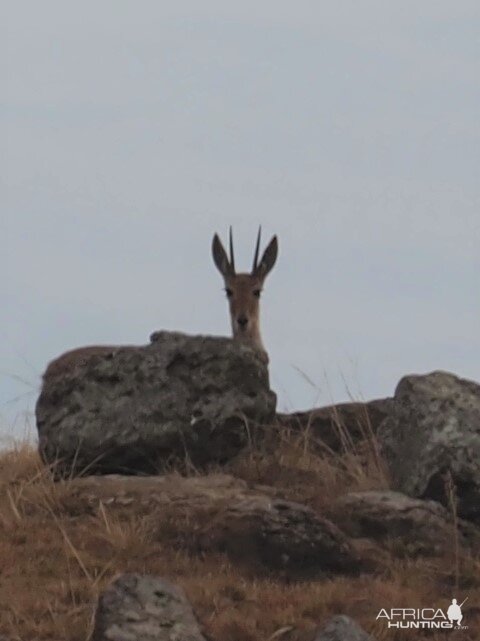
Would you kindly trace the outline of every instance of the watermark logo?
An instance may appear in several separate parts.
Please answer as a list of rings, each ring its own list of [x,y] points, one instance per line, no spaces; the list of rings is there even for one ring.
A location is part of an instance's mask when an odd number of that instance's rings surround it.
[[[457,603],[457,599],[453,598],[446,612],[441,608],[392,608],[388,609],[382,608],[378,613],[376,619],[384,621],[388,628],[399,629],[467,629],[462,612],[462,608],[468,597],[460,604]]]
[[[459,605],[457,605],[457,601],[454,597],[447,611],[447,616],[449,620],[453,625],[454,621],[459,627],[461,623],[463,618],[461,609],[466,600],[466,599]]]

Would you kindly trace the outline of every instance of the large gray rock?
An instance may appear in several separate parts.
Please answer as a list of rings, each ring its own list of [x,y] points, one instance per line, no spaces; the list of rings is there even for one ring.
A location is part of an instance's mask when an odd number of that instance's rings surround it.
[[[388,491],[365,491],[347,494],[339,499],[329,511],[328,517],[349,536],[356,538],[369,538],[383,544],[387,544],[391,551],[401,556],[425,555],[430,556],[441,555],[451,550],[454,536],[458,536],[462,548],[480,549],[480,533],[472,524],[458,519],[456,524],[458,531],[454,533],[454,525],[451,513],[438,502],[412,498],[398,492]]]
[[[191,607],[182,590],[161,578],[136,574],[125,574],[116,579],[100,597],[96,611],[94,628],[91,641],[205,641]]]
[[[113,348],[103,353],[92,353],[60,370],[50,366],[55,375],[46,376],[36,409],[40,454],[47,463],[56,463],[60,474],[83,473],[155,473],[175,461],[202,466],[212,462],[225,462],[234,456],[248,442],[249,432],[256,424],[269,421],[274,417],[276,396],[269,388],[268,370],[264,356],[247,345],[230,339],[214,337],[193,337],[178,333],[158,332],[152,336],[150,346]]]
[[[404,377],[397,386],[391,412],[379,429],[378,437],[390,469],[392,481],[392,487],[414,497],[431,498],[449,506],[448,494],[445,490],[445,484],[450,474],[456,488],[459,515],[467,519],[480,520],[480,385],[445,372],[437,371],[430,374]]]
[[[352,619],[345,615],[337,615],[328,621],[326,625],[322,629],[318,631],[313,641],[374,641],[374,638],[368,634]]]

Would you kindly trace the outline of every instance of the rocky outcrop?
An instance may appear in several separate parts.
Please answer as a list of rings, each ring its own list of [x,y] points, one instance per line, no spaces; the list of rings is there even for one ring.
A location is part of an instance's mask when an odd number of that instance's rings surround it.
[[[148,514],[159,529],[168,528],[173,542],[188,547],[192,553],[209,551],[224,552],[234,561],[261,573],[267,570],[285,578],[296,579],[326,575],[331,573],[356,574],[363,569],[364,562],[346,536],[333,524],[310,509],[297,503],[280,500],[274,497],[274,490],[249,488],[244,482],[227,475],[213,475],[185,478],[175,475],[160,477],[106,476],[78,478],[68,483],[72,510],[88,508],[94,512],[101,502],[106,508]]]
[[[94,627],[91,641],[205,641],[190,605],[181,589],[158,577],[135,574],[125,574],[116,579],[100,597],[96,611]]]
[[[388,415],[392,399],[387,398],[370,401],[365,403],[359,402],[345,403],[323,407],[304,412],[297,412],[290,414],[277,414],[277,421],[280,426],[288,428],[294,431],[308,431],[310,442],[313,446],[321,450],[332,450],[336,452],[350,450],[352,446],[360,441],[367,441],[375,435],[379,426]]]
[[[314,638],[314,641],[375,641],[373,637],[368,634],[352,619],[345,615],[339,615],[331,618],[323,628],[319,630]]]
[[[177,333],[159,332],[154,334],[150,346],[113,348],[105,353],[94,353],[53,376],[46,377],[36,409],[40,453],[46,463],[55,464],[61,474],[84,473],[156,473],[175,461],[200,466],[229,460],[243,448],[256,424],[273,420],[276,398],[269,386],[267,366],[263,354],[240,342],[216,337],[192,337]]]
[[[413,497],[428,498],[439,501],[448,506],[450,501],[446,485],[450,477],[453,481],[458,502],[458,514],[464,518],[480,521],[480,386],[473,382],[459,378],[450,373],[438,371],[427,375],[405,376],[397,386],[390,414],[379,429],[378,437],[390,469],[393,488]]]
[[[424,555],[429,556],[440,555],[453,549],[455,536],[458,536],[462,549],[480,549],[480,534],[474,526],[461,520],[457,522],[458,533],[454,533],[451,514],[440,504],[434,501],[415,499],[398,492],[388,491],[366,491],[350,493],[340,498],[329,512],[328,516],[349,536],[355,538],[368,538],[380,543],[389,544],[390,550],[402,556]]]

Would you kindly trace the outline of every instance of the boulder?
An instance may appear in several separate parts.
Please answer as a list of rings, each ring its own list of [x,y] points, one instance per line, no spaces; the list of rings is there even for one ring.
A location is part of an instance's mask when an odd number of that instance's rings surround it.
[[[150,345],[137,347],[113,348],[107,352],[90,354],[73,366],[65,367],[61,374],[45,378],[36,409],[40,453],[46,463],[56,464],[59,474],[96,473],[156,473],[175,461],[202,467],[213,462],[225,462],[237,454],[248,442],[249,432],[258,423],[271,421],[275,413],[276,396],[269,388],[268,370],[263,354],[238,341],[215,337],[193,337],[178,333],[159,332],[152,335]]]
[[[413,497],[428,498],[439,501],[451,509],[451,493],[445,488],[451,478],[455,489],[458,513],[462,517],[480,522],[480,385],[446,372],[437,371],[426,375],[405,376],[399,383],[396,390],[390,414],[379,428],[378,437],[381,447],[390,469],[392,488]]]
[[[366,568],[348,539],[338,527],[309,508],[296,503],[263,496],[253,496],[227,505],[213,517],[200,536],[199,540],[202,548],[226,552],[230,558],[247,564],[252,567],[261,566],[277,572],[289,579],[306,579],[338,573],[350,575],[356,575]]]
[[[329,449],[338,452],[347,450],[360,441],[367,441],[375,435],[379,426],[388,414],[392,399],[386,398],[363,403],[359,402],[343,403],[319,408],[304,412],[297,412],[289,414],[277,414],[277,423],[294,431],[308,431],[310,435],[310,441],[313,446],[321,450]]]
[[[319,630],[314,638],[314,641],[375,641],[373,637],[368,634],[352,619],[345,615],[338,615],[330,619],[324,627]]]
[[[95,615],[94,628],[91,641],[205,641],[191,607],[182,590],[161,578],[136,574],[124,574],[117,578],[100,597]]]
[[[428,500],[415,499],[398,492],[388,491],[366,491],[350,493],[340,498],[329,511],[328,517],[349,536],[355,538],[368,538],[380,543],[395,544],[394,551],[403,556],[425,555],[430,556],[441,555],[453,549],[454,534],[452,516],[440,503]],[[480,549],[480,533],[473,525],[458,519],[457,526],[460,545],[464,548]]]
[[[201,552],[224,552],[232,561],[261,574],[274,573],[283,578],[298,579],[323,576],[338,572],[344,574],[358,574],[370,561],[363,559],[345,535],[332,523],[305,506],[275,498],[273,487],[249,488],[245,482],[227,475],[212,475],[186,478],[175,474],[164,476],[139,477],[131,476],[102,476],[78,478],[69,482],[69,505],[64,506],[69,510],[95,513],[101,503],[106,510],[126,511],[130,514],[147,515],[158,532],[158,537],[166,537],[169,542],[186,548],[194,554]]]

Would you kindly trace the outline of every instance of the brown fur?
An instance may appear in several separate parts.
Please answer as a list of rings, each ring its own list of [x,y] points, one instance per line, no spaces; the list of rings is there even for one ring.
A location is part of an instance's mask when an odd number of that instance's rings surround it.
[[[263,285],[263,279],[246,273],[242,273],[225,278],[225,288],[227,292],[232,292],[231,296],[226,295],[228,299],[233,338],[238,340],[250,343],[259,348],[264,350],[260,332],[260,296],[254,292],[261,292]],[[247,318],[247,324],[243,325],[238,321],[242,318]]]

